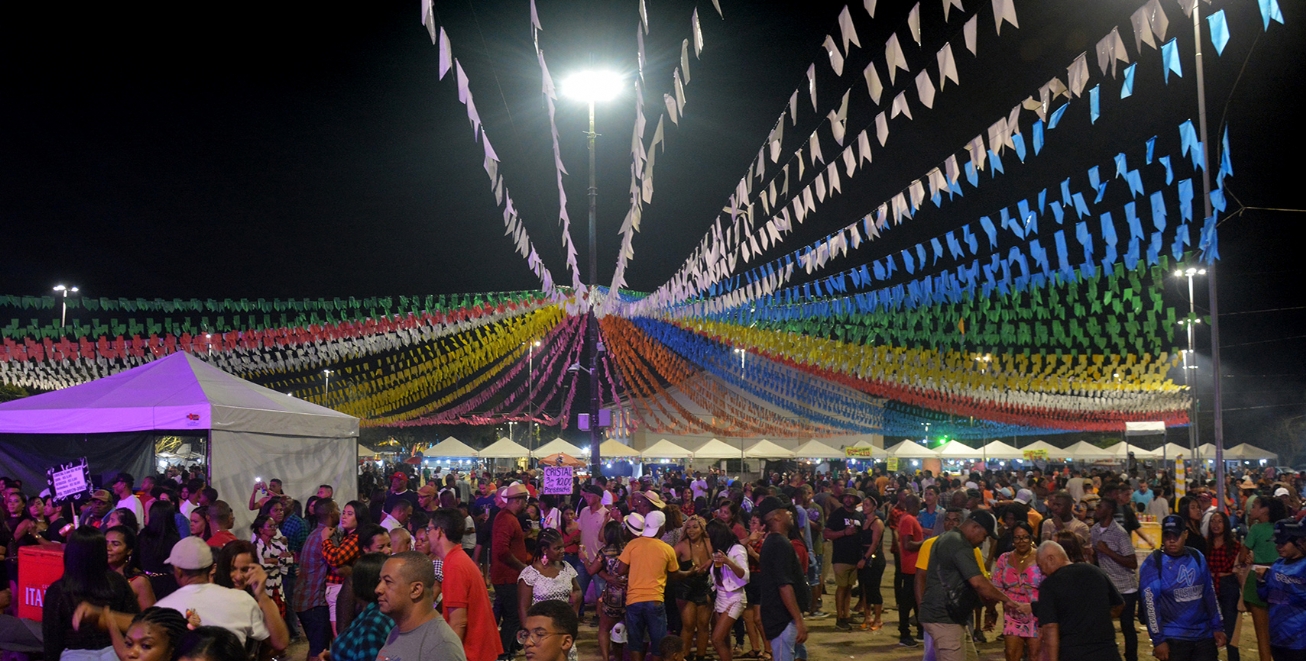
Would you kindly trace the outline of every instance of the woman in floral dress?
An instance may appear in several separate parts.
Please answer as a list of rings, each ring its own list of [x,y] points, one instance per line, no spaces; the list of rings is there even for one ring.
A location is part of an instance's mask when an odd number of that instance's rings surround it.
[[[1037,564],[1032,529],[1026,522],[1016,522],[1012,530],[1013,550],[1001,555],[993,567],[992,580],[996,588],[1018,603],[1031,603],[1038,600],[1038,587],[1044,577]],[[1029,659],[1039,658],[1040,644],[1037,621],[1033,615],[1004,610],[1004,620],[1003,633],[1005,641],[1005,656],[1007,661],[1019,661],[1027,651]]]

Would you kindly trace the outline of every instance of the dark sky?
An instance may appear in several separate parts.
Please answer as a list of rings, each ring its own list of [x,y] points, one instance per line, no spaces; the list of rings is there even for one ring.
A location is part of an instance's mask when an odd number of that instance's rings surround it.
[[[525,289],[536,284],[506,237],[453,81],[437,81],[437,52],[419,22],[419,2],[378,0],[337,6],[243,2],[99,4],[76,8],[50,3],[7,3],[0,12],[0,220],[6,249],[0,263],[0,291],[17,294],[42,293],[58,281],[80,284],[89,295],[119,297],[323,297]],[[666,152],[658,157],[655,201],[646,211],[627,279],[635,289],[652,290],[675,270],[712,222],[811,62],[817,61],[822,115],[860,72],[891,30],[901,29],[910,3],[881,0],[875,23],[854,3],[853,12],[864,47],[852,53],[843,79],[836,82],[819,49],[843,2],[764,3],[723,0],[724,22],[706,0],[698,4],[707,46],[701,60],[692,60],[687,113],[679,128],[668,126]],[[994,36],[990,0],[965,0],[966,12],[980,11],[979,59],[956,49],[961,85],[940,92],[935,108],[894,124],[888,147],[876,150],[873,166],[785,244],[796,248],[858,218],[960,147],[1066,65],[1093,44],[1115,24],[1136,56],[1128,18],[1140,1],[1016,0],[1021,25]],[[1299,209],[1303,137],[1295,98],[1305,73],[1301,6],[1282,2],[1287,23],[1263,32],[1255,2],[1216,1],[1202,10],[1226,9],[1233,38],[1220,58],[1205,44],[1212,139],[1228,124],[1236,173],[1227,186],[1246,207]],[[435,8],[465,69],[518,206],[555,277],[566,282],[556,219],[558,198],[525,0],[439,0]],[[1171,32],[1184,51],[1184,77],[1163,84],[1155,51],[1140,61],[1135,99],[1122,102],[1105,94],[1102,120],[1090,128],[1084,112],[1038,164],[891,232],[882,249],[899,250],[1087,168],[1156,134],[1174,142],[1178,123],[1196,116],[1191,24],[1166,0]],[[1274,420],[1305,414],[1306,346],[1301,338],[1302,309],[1230,315],[1223,322],[1227,395],[1226,430],[1234,442],[1262,440]],[[1238,313],[1302,306],[1296,248],[1300,213],[1248,210],[1221,225],[1220,311]],[[638,4],[633,0],[540,0],[541,42],[556,80],[592,61],[631,74]],[[599,270],[603,284],[611,278],[628,181],[632,95],[599,108]],[[689,25],[690,1],[649,0],[649,132]],[[557,117],[575,240],[584,247],[585,175],[582,107],[560,98]],[[962,30],[963,17],[944,23],[939,1],[921,6],[925,50],[904,42],[913,68]],[[863,84],[853,85],[850,133],[873,119]],[[817,124],[803,98],[799,126],[786,135],[806,136]],[[1198,343],[1210,357],[1205,331]]]

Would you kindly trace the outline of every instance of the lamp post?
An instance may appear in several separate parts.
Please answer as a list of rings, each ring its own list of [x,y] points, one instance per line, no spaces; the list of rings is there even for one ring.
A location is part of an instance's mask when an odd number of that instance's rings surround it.
[[[61,295],[61,327],[66,326],[66,316],[67,298],[70,293],[79,293],[79,288],[75,286],[69,287],[59,284],[52,288],[56,292]]]
[[[324,369],[323,372],[325,378],[324,385],[324,405],[326,402],[326,400],[329,395],[329,389],[330,377],[333,371],[329,369]]]
[[[598,285],[596,243],[596,205],[597,197],[596,174],[596,155],[595,102],[610,100],[618,95],[622,88],[621,78],[615,73],[595,70],[576,73],[563,81],[563,95],[587,103],[589,119],[587,137],[589,164],[588,256],[589,264],[588,316],[586,334],[586,350],[588,354],[588,371],[590,392],[589,419],[591,474],[601,475],[600,438],[598,424],[600,393],[597,381],[598,351],[599,346],[597,320],[593,312],[596,290]]]
[[[1189,415],[1190,419],[1189,432],[1190,455],[1195,463],[1196,469],[1200,472],[1202,464],[1199,454],[1199,431],[1197,427],[1197,398],[1193,395],[1192,386],[1194,372],[1198,369],[1195,358],[1195,327],[1200,321],[1195,312],[1193,280],[1195,276],[1206,275],[1207,271],[1203,268],[1190,267],[1174,271],[1175,276],[1186,278],[1188,291],[1189,315],[1179,323],[1187,328],[1187,348],[1183,353],[1184,382],[1192,397]]]

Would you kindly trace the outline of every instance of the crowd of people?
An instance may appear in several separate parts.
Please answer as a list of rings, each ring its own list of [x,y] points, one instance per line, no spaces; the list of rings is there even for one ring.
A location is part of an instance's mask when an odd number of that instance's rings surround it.
[[[272,659],[303,639],[309,661],[452,659],[493,661],[523,654],[531,661],[575,659],[582,622],[593,628],[603,661],[806,660],[809,622],[833,616],[835,630],[875,632],[894,624],[899,646],[920,648],[929,661],[961,661],[990,635],[1001,636],[1007,661],[1138,659],[1141,624],[1159,661],[1215,661],[1222,646],[1229,661],[1240,661],[1239,613],[1250,612],[1259,661],[1306,660],[1306,548],[1300,479],[1267,471],[1230,478],[1225,503],[1216,503],[1212,484],[1194,480],[1176,502],[1170,474],[1100,469],[891,474],[881,466],[862,473],[773,472],[749,483],[713,471],[632,479],[577,478],[570,494],[542,494],[536,473],[415,475],[405,466],[389,472],[387,486],[360,479],[360,499],[338,503],[333,485],[322,485],[301,503],[275,478],[224,501],[198,470],[143,477],[122,474],[81,502],[58,503],[1,477],[0,550],[4,551],[2,605],[10,613],[20,546],[61,548],[64,574],[47,589],[40,626],[0,615],[0,649],[39,652],[48,660]],[[236,533],[233,503],[250,511],[254,523]],[[1139,518],[1159,520],[1159,533],[1147,534]]]

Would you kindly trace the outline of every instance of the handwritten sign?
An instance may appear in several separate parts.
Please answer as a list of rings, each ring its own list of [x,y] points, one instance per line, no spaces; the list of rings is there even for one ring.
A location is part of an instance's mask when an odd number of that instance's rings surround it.
[[[850,446],[844,448],[845,456],[851,458],[872,458],[875,448],[864,446]]]
[[[84,494],[89,496],[92,486],[89,476],[89,468],[87,464],[87,459],[84,457],[77,461],[52,467],[47,470],[47,481],[55,501],[64,501],[76,498]]]
[[[544,485],[543,493],[547,495],[567,495],[573,492],[573,484],[574,468],[567,466],[544,467],[543,485]]]
[[[1025,460],[1048,460],[1048,452],[1043,449],[1038,449],[1036,450],[1027,450],[1023,451],[1023,456]]]

